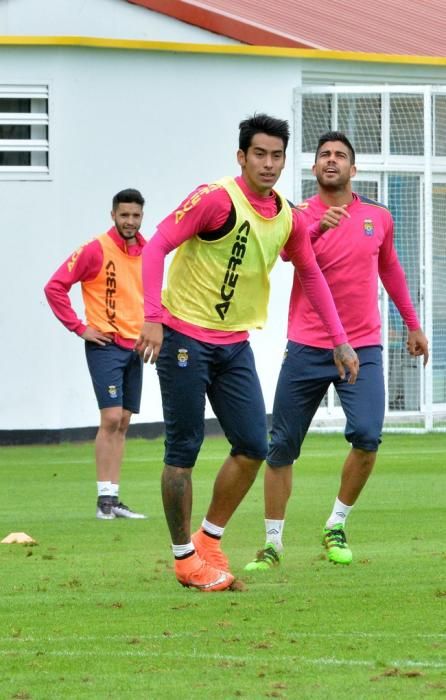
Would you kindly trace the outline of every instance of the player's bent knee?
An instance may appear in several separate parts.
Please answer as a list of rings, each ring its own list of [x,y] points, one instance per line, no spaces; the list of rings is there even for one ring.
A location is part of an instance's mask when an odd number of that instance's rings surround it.
[[[237,446],[233,446],[230,453],[232,457],[236,457],[243,458],[250,462],[255,463],[259,462],[261,464],[265,460],[267,453],[267,446],[266,442],[262,445],[258,444],[252,445]]]
[[[278,441],[273,439],[270,444],[266,460],[269,466],[274,469],[277,468],[285,467],[293,463],[300,455],[301,450],[300,445],[293,441],[289,440]]]
[[[122,425],[123,417],[123,412],[121,407],[109,407],[101,409],[100,414],[101,418],[100,423],[100,428],[108,432],[116,432],[120,430]]]
[[[381,442],[381,430],[379,426],[367,424],[356,424],[353,430],[347,430],[345,434],[346,440],[351,444],[353,448],[366,451],[367,452],[376,452],[378,449]]]
[[[270,459],[271,458],[267,457],[266,462],[268,467],[274,470],[281,471],[279,470],[284,470],[287,468],[292,468],[294,462],[293,460],[289,461],[286,461],[286,458],[281,460],[282,461],[271,461],[270,463]]]
[[[376,453],[378,450],[381,442],[381,438],[371,435],[363,435],[359,437],[354,436],[346,437],[347,441],[351,444],[354,449],[360,450],[367,453]]]
[[[198,440],[194,441],[190,440],[189,441],[178,443],[176,442],[172,444],[166,441],[166,448],[164,458],[164,463],[168,465],[174,465],[183,468],[191,468],[195,466],[202,443],[202,440]]]
[[[249,455],[242,453],[233,453],[231,450],[231,456],[242,468],[257,471],[260,467],[264,460],[264,457],[260,457],[255,455]]]

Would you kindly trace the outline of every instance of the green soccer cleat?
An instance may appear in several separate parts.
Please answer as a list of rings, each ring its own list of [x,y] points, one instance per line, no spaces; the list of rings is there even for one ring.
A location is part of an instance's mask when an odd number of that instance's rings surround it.
[[[350,564],[352,560],[352,552],[347,544],[345,532],[342,524],[338,524],[330,528],[324,528],[323,532],[322,543],[327,550],[328,559],[334,563],[343,564]]]
[[[273,543],[266,543],[265,548],[258,551],[256,557],[256,559],[248,563],[244,568],[245,571],[266,571],[272,568],[279,566],[283,555]]]

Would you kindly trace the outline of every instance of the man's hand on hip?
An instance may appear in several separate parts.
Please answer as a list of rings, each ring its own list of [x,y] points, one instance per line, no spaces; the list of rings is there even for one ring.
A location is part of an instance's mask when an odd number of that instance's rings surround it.
[[[102,346],[112,343],[113,339],[110,335],[105,334],[98,330],[90,326],[87,326],[85,331],[80,337],[87,341],[95,343]]]

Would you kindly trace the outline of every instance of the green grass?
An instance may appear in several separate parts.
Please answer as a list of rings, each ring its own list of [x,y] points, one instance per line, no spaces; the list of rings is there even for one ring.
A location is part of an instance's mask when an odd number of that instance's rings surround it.
[[[265,574],[244,575],[243,568],[264,540],[261,476],[228,526],[223,542],[234,572],[246,582],[246,592],[205,594],[181,588],[173,576],[169,540],[159,493],[163,441],[129,440],[123,472],[122,498],[135,508],[150,513],[149,521],[97,521],[94,516],[96,494],[91,444],[66,444],[51,447],[1,448],[0,455],[2,480],[0,522],[0,539],[10,532],[24,531],[37,540],[38,546],[0,545],[0,698],[29,700],[178,699],[228,700],[238,698],[338,699],[446,697],[446,660],[445,435],[386,435],[373,476],[348,522],[347,530],[355,561],[349,567],[334,566],[325,560],[320,543],[321,530],[337,491],[340,468],[348,447],[341,436],[309,435],[295,473],[294,490],[285,529],[286,552],[282,568]],[[210,495],[213,478],[227,451],[224,439],[207,439],[194,474],[194,526],[202,520]]]

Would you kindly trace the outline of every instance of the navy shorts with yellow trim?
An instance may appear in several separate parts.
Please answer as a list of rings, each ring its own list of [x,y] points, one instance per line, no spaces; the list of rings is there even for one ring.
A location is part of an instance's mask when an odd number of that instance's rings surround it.
[[[121,407],[133,413],[139,413],[142,389],[143,364],[141,359],[137,353],[112,343],[103,346],[86,340],[85,345],[86,358],[99,408]]]
[[[360,370],[355,384],[348,384],[347,379],[340,380],[333,358],[333,351],[316,348],[289,341],[277,384],[274,402],[271,435],[267,461],[271,467],[279,467],[291,464],[300,454],[301,446],[316,412],[330,384],[334,384],[347,420],[344,434],[347,441],[355,448],[376,452],[380,443],[384,416],[384,382],[381,346],[369,346],[356,349],[360,364]]]
[[[163,343],[156,365],[161,391],[166,435],[164,460],[167,465],[189,468],[194,466],[204,438],[206,395],[231,447],[231,455],[242,455],[255,459],[264,459],[267,451],[267,427],[264,401],[251,347],[248,341],[224,345],[216,345],[196,340],[165,326]]]

